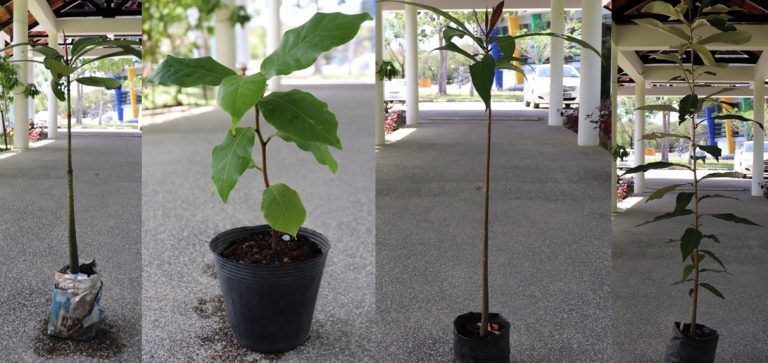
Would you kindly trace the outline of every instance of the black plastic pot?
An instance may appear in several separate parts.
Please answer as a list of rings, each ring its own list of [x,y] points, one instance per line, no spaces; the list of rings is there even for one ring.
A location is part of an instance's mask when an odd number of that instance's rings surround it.
[[[499,334],[490,333],[481,338],[475,335],[476,333],[468,331],[467,326],[479,323],[481,319],[481,313],[470,312],[459,316],[453,321],[454,331],[454,362],[465,363],[490,362],[499,363],[506,363],[510,362],[509,330],[510,323],[499,314],[495,313],[489,313],[489,322],[499,324],[502,328]]]
[[[319,233],[306,228],[301,228],[298,233],[305,236],[322,250],[322,254],[314,259],[286,265],[262,265],[241,263],[221,257],[221,253],[231,244],[252,235],[269,231],[270,227],[265,225],[250,227],[242,227],[226,231],[213,238],[210,243],[230,324],[239,344],[251,350],[264,353],[275,353],[288,351],[304,343],[308,337],[315,305],[330,244],[326,237]]]
[[[685,324],[683,328],[684,334],[679,330],[680,323],[676,321],[673,330],[673,335],[668,344],[666,350],[664,357],[664,363],[714,363],[719,335],[716,330],[712,329],[700,324],[696,324],[698,334],[694,339],[686,335],[690,328],[690,324]]]

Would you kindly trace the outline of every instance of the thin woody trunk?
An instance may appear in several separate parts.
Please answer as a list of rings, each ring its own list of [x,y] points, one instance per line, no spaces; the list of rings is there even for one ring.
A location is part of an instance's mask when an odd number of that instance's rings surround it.
[[[266,146],[270,139],[264,140],[260,127],[260,110],[257,104],[255,107],[255,131],[260,145],[261,161],[262,161],[261,168],[265,189],[270,187],[270,184],[268,176],[267,159]],[[271,231],[271,239],[272,249],[276,251],[280,248],[279,237],[279,232],[273,229]]]
[[[1,118],[0,122],[2,122],[2,130],[5,148],[6,150],[8,149],[7,132],[5,124],[5,114],[4,110],[0,107],[0,118]]]
[[[492,116],[491,108],[489,104],[488,113],[486,145],[486,157],[484,189],[484,214],[483,237],[483,261],[482,265],[483,273],[481,325],[480,336],[483,337],[488,334],[489,316],[489,298],[488,257],[489,209],[489,196],[490,174],[491,146]]]
[[[67,167],[68,189],[68,228],[70,271],[73,275],[79,272],[79,261],[75,222],[74,190],[73,183],[72,152],[72,135],[71,120],[72,116],[71,93],[71,87],[70,78],[68,75],[67,80],[67,105],[68,109],[67,120]]]

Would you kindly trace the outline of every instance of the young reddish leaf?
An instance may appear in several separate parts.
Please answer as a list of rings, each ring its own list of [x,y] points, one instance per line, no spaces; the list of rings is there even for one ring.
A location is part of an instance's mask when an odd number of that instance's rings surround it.
[[[500,1],[493,9],[492,14],[490,22],[490,29],[493,29],[496,25],[500,19],[503,12],[504,6],[504,1]]]

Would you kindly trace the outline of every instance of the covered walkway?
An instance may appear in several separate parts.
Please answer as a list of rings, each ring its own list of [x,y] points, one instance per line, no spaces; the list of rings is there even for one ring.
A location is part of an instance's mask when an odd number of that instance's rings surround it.
[[[147,361],[246,361],[277,358],[253,353],[237,345],[231,332],[215,275],[208,243],[217,233],[239,226],[263,224],[259,208],[262,182],[257,172],[248,172],[240,179],[227,204],[211,193],[210,167],[211,151],[230,126],[230,116],[217,110],[144,127],[143,167],[143,359]],[[331,174],[327,167],[318,165],[311,155],[281,141],[269,145],[270,180],[287,182],[299,192],[307,211],[306,227],[316,229],[327,236],[331,244],[308,342],[281,356],[281,362],[371,361],[375,345],[374,294],[374,171],[372,126],[373,86],[369,85],[300,86],[327,103],[339,120],[339,135],[345,150],[333,153],[339,164],[337,175]],[[254,118],[252,111],[243,118],[243,125]]]
[[[512,361],[537,362],[560,361],[565,357],[574,362],[607,362],[610,316],[610,203],[609,154],[602,149],[577,147],[575,134],[564,128],[547,126],[545,110],[523,122],[520,111],[495,111],[491,184],[490,257],[490,311],[502,313],[511,323]],[[422,121],[411,135],[378,151],[376,175],[376,295],[378,343],[377,358],[390,362],[447,362],[452,358],[452,321],[455,316],[470,311],[479,311],[481,305],[482,197],[485,124],[482,110],[454,113],[449,120],[444,112],[422,111]]]
[[[59,362],[89,362],[98,359],[111,359],[130,362],[141,354],[141,270],[136,267],[141,265],[141,185],[140,172],[141,138],[131,134],[97,136],[73,135],[73,150],[76,205],[80,256],[83,262],[95,258],[104,282],[102,306],[106,311],[104,328],[91,343],[81,344],[49,337],[44,331],[51,305],[53,271],[67,264],[66,196],[66,141],[60,140],[16,154],[6,154],[0,161],[0,240],[3,247],[5,263],[0,266],[0,274],[6,277],[0,293],[4,314],[0,351],[3,360],[36,362],[55,357]]]

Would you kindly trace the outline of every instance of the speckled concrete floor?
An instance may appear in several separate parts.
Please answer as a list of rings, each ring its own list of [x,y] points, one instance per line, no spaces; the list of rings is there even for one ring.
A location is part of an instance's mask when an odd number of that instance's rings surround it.
[[[102,339],[86,344],[51,339],[42,333],[51,303],[53,273],[68,262],[66,211],[66,142],[63,138],[41,147],[27,150],[0,160],[0,243],[3,247],[4,262],[0,267],[0,274],[5,276],[0,295],[0,304],[3,308],[4,321],[0,326],[0,360],[16,362],[56,361],[61,362],[84,362],[112,359],[128,362],[139,362],[141,349],[141,182],[141,138],[134,136],[82,136],[74,135],[73,150],[78,238],[81,260],[96,259],[104,281],[102,305],[107,311],[107,329]],[[83,355],[74,355],[73,350],[83,351]]]
[[[647,203],[641,202],[624,212],[616,214],[613,219],[613,289],[612,332],[615,362],[659,362],[672,331],[672,321],[690,320],[690,300],[687,295],[688,286],[668,286],[681,278],[682,265],[678,244],[664,244],[670,238],[678,238],[684,229],[678,222],[688,223],[685,218],[655,223],[640,227],[636,225],[673,209],[675,193],[671,193],[661,200]],[[723,242],[718,245],[706,240],[706,244],[720,257],[732,275],[718,274],[702,275],[724,294],[726,299],[722,300],[703,291],[699,300],[699,322],[718,330],[720,334],[717,355],[717,362],[759,363],[768,361],[768,301],[765,296],[768,277],[768,233],[765,228],[751,227],[713,219],[705,219],[704,233],[715,233]],[[736,213],[768,228],[768,200],[761,197],[750,197],[749,180],[715,179],[706,181],[704,187],[711,192],[738,197],[740,201],[725,199],[712,199],[703,203],[704,213]],[[646,179],[648,191],[680,181],[660,177]]]
[[[210,155],[212,147],[220,142],[229,125],[229,118],[220,110],[145,127],[143,144],[143,263],[144,269],[143,360],[149,362],[200,361],[250,361],[278,358],[251,353],[233,343],[220,302],[218,282],[213,278],[208,241],[217,233],[233,227],[263,223],[259,209],[261,176],[253,170],[240,179],[227,205],[211,194]],[[308,214],[305,225],[324,233],[332,243],[314,317],[310,340],[304,345],[280,357],[281,361],[312,362],[340,361],[355,362],[369,361],[373,354],[374,340],[374,210],[373,85],[368,85],[301,86],[327,102],[340,121],[339,133],[345,150],[334,153],[339,163],[338,174],[332,175],[325,166],[316,165],[311,155],[282,142],[269,145],[270,180],[287,182],[300,193]],[[250,113],[243,122],[254,119]]]
[[[610,322],[610,159],[608,153],[596,147],[577,147],[575,134],[561,127],[548,127],[545,121],[520,121],[520,111],[498,111],[495,115],[492,165],[490,240],[491,310],[502,313],[511,323],[511,359],[516,362],[603,362],[607,360]],[[485,123],[480,110],[437,115],[451,120],[432,119],[429,112],[422,113],[426,120],[408,137],[377,152],[376,275],[376,300],[378,323],[378,359],[388,362],[448,362],[452,356],[452,320],[459,314],[480,309],[481,283],[480,277]],[[546,110],[527,114],[538,120],[546,117]]]

